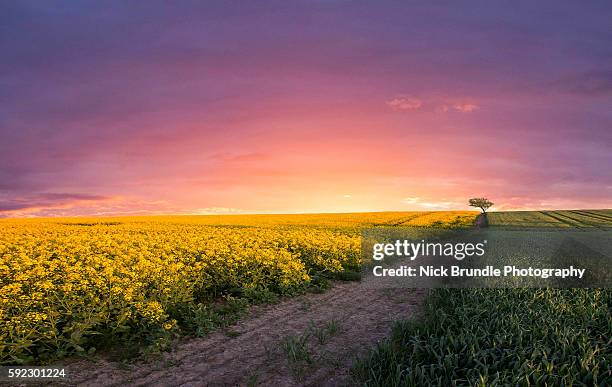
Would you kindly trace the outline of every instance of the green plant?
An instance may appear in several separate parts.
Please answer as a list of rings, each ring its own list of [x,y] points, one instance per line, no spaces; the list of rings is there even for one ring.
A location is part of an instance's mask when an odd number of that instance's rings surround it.
[[[301,363],[312,364],[313,359],[308,348],[308,341],[311,334],[309,330],[300,335],[291,335],[282,340],[281,345],[289,361],[290,365],[297,365]]]
[[[324,323],[322,327],[318,327],[311,321],[309,329],[312,333],[312,335],[316,338],[319,345],[324,345],[329,339],[331,337],[338,333],[340,327],[339,323],[335,320],[331,320]]]
[[[595,289],[438,289],[430,297],[423,320],[398,322],[390,339],[381,344],[366,357],[355,364],[353,374],[361,384],[375,386],[460,385],[609,385],[612,381],[612,319],[610,313],[612,290]]]

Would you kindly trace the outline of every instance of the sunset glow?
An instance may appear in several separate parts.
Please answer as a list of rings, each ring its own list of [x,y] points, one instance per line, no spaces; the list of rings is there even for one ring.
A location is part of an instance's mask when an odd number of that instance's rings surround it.
[[[609,16],[595,5],[567,4],[552,8],[542,4],[502,5],[484,2],[476,9],[453,3],[448,6],[346,2],[230,3],[151,2],[129,3],[65,3],[60,8],[50,3],[26,1],[0,5],[0,217],[101,215],[334,212],[466,209],[468,197],[485,196],[496,202],[494,209],[605,208],[612,207],[612,32]]]

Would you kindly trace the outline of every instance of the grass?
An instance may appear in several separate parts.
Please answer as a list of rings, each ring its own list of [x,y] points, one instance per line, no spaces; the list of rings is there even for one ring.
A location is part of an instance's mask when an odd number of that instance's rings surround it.
[[[612,291],[607,289],[434,289],[426,302],[424,315],[421,319],[397,323],[390,338],[371,351],[368,356],[356,362],[352,370],[356,383],[367,386],[411,386],[432,385],[455,386],[472,385],[569,386],[603,386],[612,384]],[[489,213],[490,227],[517,229],[539,227],[602,229],[612,227],[612,212],[608,210],[577,210],[571,211],[514,212]]]
[[[337,334],[340,328],[339,322],[335,320],[331,320],[327,322],[321,327],[317,327],[314,323],[311,326],[311,330],[314,337],[316,338],[319,345],[323,345],[333,336]]]
[[[281,345],[285,353],[290,364],[303,363],[312,364],[313,360],[308,347],[309,339],[311,335],[309,331],[307,331],[300,335],[291,335],[287,337],[282,341]]]
[[[318,353],[320,348],[329,342],[331,338],[339,333],[341,329],[340,323],[333,319],[318,325],[312,320],[309,325],[302,333],[285,337],[281,342],[281,347],[295,376],[299,378],[314,364],[323,361],[328,362],[334,360],[325,358],[323,353]]]

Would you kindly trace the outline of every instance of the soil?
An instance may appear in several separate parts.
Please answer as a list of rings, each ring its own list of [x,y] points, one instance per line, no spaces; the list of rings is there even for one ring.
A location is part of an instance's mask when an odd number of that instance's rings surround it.
[[[306,294],[271,305],[252,307],[247,316],[228,329],[180,343],[174,349],[155,358],[135,362],[127,365],[106,360],[79,360],[66,366],[70,374],[70,385],[95,386],[231,386],[237,385],[312,386],[336,386],[351,385],[350,369],[355,359],[364,355],[370,349],[389,335],[394,321],[414,317],[420,312],[426,290],[408,289],[369,289],[358,282],[339,282],[322,294]]]

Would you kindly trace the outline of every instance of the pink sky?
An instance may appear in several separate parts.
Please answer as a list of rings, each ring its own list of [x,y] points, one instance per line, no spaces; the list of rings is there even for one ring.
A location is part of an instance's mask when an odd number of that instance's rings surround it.
[[[0,217],[81,215],[327,212],[401,210],[466,209],[468,197],[485,196],[497,203],[494,209],[612,208],[612,94],[610,9],[577,4],[555,8],[525,4],[509,9],[482,2],[478,11],[462,6],[414,6],[397,4],[317,3],[271,3],[234,8],[227,2],[208,7],[184,3],[170,9],[162,2],[128,6],[120,3],[102,7],[22,2],[9,5],[0,20],[6,31],[0,38],[0,47],[6,55],[0,64]]]

